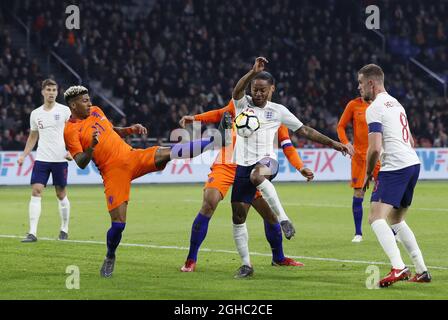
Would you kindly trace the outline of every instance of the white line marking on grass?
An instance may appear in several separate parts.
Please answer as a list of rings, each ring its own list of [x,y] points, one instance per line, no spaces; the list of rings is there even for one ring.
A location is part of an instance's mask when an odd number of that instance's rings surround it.
[[[287,256],[296,259],[301,259],[321,261],[327,261],[332,262],[362,264],[390,265],[390,263],[374,261],[370,261],[354,260],[345,259],[327,258],[319,257],[297,256]],[[131,247],[139,247],[155,249],[168,249],[188,251],[190,249],[187,247],[169,246],[151,245],[147,244],[125,243],[120,243],[120,246]],[[71,243],[92,244],[97,244],[104,245],[107,243],[101,241],[81,240],[63,240],[63,241],[52,238],[39,237],[39,240],[50,241],[54,241]],[[199,249],[203,252],[222,253],[235,254],[239,252],[230,250],[214,249],[203,248]],[[22,239],[24,236],[10,235],[0,235],[0,238],[7,238]],[[264,256],[271,257],[271,254],[254,252],[250,252],[251,255],[258,256]],[[448,270],[448,267],[434,266],[428,266],[428,268],[433,269]]]
[[[351,209],[352,207],[348,205],[326,204],[316,203],[306,203],[286,202],[282,202],[283,205],[290,206],[314,207],[318,207],[339,208],[349,208]],[[411,206],[409,210],[414,211],[433,211],[444,212],[448,212],[448,208],[425,208],[413,207]],[[194,199],[186,199],[183,201],[187,202],[202,203],[202,200]],[[368,206],[364,205],[364,208],[368,209]]]

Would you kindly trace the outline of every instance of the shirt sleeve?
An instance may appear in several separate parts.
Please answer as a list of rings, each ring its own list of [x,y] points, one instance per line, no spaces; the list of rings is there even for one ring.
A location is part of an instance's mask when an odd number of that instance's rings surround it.
[[[35,117],[35,112],[31,112],[30,117],[30,130],[33,131],[37,131],[38,129],[37,122],[36,124]]]
[[[281,123],[283,124],[288,128],[295,132],[303,126],[303,123],[293,114],[285,107],[283,106],[281,114]]]
[[[77,154],[83,152],[83,150],[79,137],[79,131],[69,125],[66,125],[64,132],[64,137],[66,148],[70,153],[73,157]]]
[[[233,117],[235,116],[235,109],[232,102],[230,102],[226,107],[219,109],[213,110],[193,116],[196,121],[200,121],[206,123],[217,123],[221,121],[222,117],[225,112],[230,112]]]
[[[378,132],[382,132],[383,130],[382,111],[381,113],[380,105],[373,103],[367,108],[366,113],[366,120],[368,125],[369,133]]]
[[[348,136],[347,138],[346,132],[346,128],[348,124],[352,122],[353,116],[353,108],[354,104],[351,100],[347,105],[341,117],[337,126],[337,131],[338,137],[341,143],[345,144],[349,143]]]

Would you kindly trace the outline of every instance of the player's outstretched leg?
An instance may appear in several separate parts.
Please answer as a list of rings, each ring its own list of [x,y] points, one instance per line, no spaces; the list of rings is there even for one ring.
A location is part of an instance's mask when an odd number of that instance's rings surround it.
[[[181,271],[184,272],[194,272],[196,267],[197,257],[199,249],[207,234],[209,222],[218,204],[222,199],[221,193],[217,189],[211,188],[207,188],[204,190],[203,201],[202,206],[200,211],[196,217],[192,225],[190,240],[190,247],[188,255],[184,265],[182,266]]]
[[[112,210],[110,213],[112,221],[111,227],[107,233],[107,253],[102,266],[100,270],[100,275],[107,278],[112,276],[114,269],[115,259],[116,261],[115,253],[118,246],[121,240],[122,236],[122,232],[124,231],[126,224],[126,213],[127,205],[128,204],[124,203],[117,208]]]

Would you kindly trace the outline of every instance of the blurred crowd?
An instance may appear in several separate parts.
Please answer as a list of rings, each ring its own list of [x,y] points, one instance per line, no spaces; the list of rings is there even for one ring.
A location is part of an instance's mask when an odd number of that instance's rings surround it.
[[[231,92],[238,79],[250,69],[256,56],[265,55],[269,61],[267,68],[276,78],[276,91],[274,101],[284,104],[306,124],[337,140],[336,125],[348,101],[358,96],[356,77],[356,71],[366,63],[376,63],[382,66],[386,74],[386,87],[390,94],[398,98],[407,110],[410,126],[418,146],[447,146],[448,102],[428,84],[410,72],[408,64],[387,50],[383,52],[380,39],[364,29],[365,4],[355,1],[314,0],[310,1],[280,0],[176,0],[147,2],[154,5],[148,14],[131,15],[125,9],[125,1],[78,1],[81,14],[81,30],[66,30],[64,17],[65,7],[74,1],[28,1],[26,6],[18,8],[17,15],[32,27],[34,44],[45,50],[54,50],[76,70],[87,84],[92,80],[100,81],[105,88],[112,90],[115,97],[122,99],[126,117],[120,120],[120,126],[139,122],[148,127],[152,137],[167,138],[183,115],[198,113],[225,106],[231,97]],[[40,105],[39,66],[27,60],[24,51],[12,52],[11,39],[7,31],[2,31],[0,39],[0,130],[2,137],[0,148],[6,149],[22,145],[29,127],[28,118],[31,110]],[[366,1],[389,7],[386,12],[382,9],[382,27],[387,34],[406,37],[425,54],[429,48],[440,48],[441,64],[430,64],[442,73],[446,68],[446,32],[443,19],[446,15],[446,5],[435,7],[431,1],[411,5],[406,1]],[[317,145],[293,135],[296,147],[312,147]],[[427,19],[435,12],[434,19]],[[421,44],[421,32],[425,38]]]

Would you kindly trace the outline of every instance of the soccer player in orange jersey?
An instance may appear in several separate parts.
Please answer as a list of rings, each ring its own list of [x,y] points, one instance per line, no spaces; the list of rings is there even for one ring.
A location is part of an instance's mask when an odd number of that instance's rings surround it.
[[[194,157],[203,152],[205,148],[213,142],[213,138],[204,139],[183,144],[177,144],[171,147],[163,147],[157,146],[144,149],[134,149],[121,138],[131,134],[146,134],[148,130],[138,123],[129,127],[123,128],[113,126],[99,107],[92,106],[87,89],[81,86],[72,86],[64,93],[64,97],[71,110],[72,115],[64,130],[64,137],[67,148],[80,168],[85,168],[92,159],[102,175],[108,209],[111,217],[112,225],[107,234],[107,254],[100,272],[102,277],[111,277],[115,261],[115,252],[120,242],[126,221],[127,206],[129,199],[131,181],[141,176],[151,172],[163,170],[168,162],[172,159],[182,159]],[[232,125],[230,121],[227,128],[230,129]]]
[[[365,177],[366,167],[366,157],[368,146],[368,128],[366,120],[366,111],[371,101],[366,101],[359,97],[350,101],[347,105],[341,117],[337,127],[338,139],[349,148],[354,153],[351,162],[351,186],[354,190],[352,205],[352,209],[355,226],[355,235],[351,242],[357,243],[362,241],[362,225],[363,209],[362,205],[364,197],[363,185]],[[348,124],[351,124],[353,129],[353,146],[350,142],[347,136],[346,131]],[[374,175],[376,179],[380,167],[379,162],[376,166]]]
[[[219,202],[223,200],[230,187],[233,185],[237,165],[232,162],[232,156],[235,139],[235,132],[233,132],[233,144],[223,148],[216,158],[204,187],[203,200],[202,206],[192,225],[190,241],[190,249],[185,263],[181,269],[182,272],[193,272],[196,266],[197,256],[200,247],[206,236],[209,222],[215,211]],[[303,266],[303,264],[292,259],[284,256],[282,242],[281,227],[276,216],[266,201],[262,197],[258,191],[252,203],[252,204],[264,220],[265,230],[266,237],[271,247],[273,256],[272,265],[281,266]],[[289,162],[309,181],[313,179],[315,174],[309,169],[304,167],[303,163],[292,143],[289,136],[288,128],[282,125],[278,131],[278,140]],[[181,127],[185,127],[186,123],[197,121],[204,123],[217,123],[222,119],[225,113],[229,113],[235,119],[235,108],[232,99],[227,106],[221,109],[215,110],[193,116],[184,116],[180,122]],[[290,226],[293,228],[282,229],[289,240],[293,235],[295,231],[291,224],[282,224],[282,226]]]

